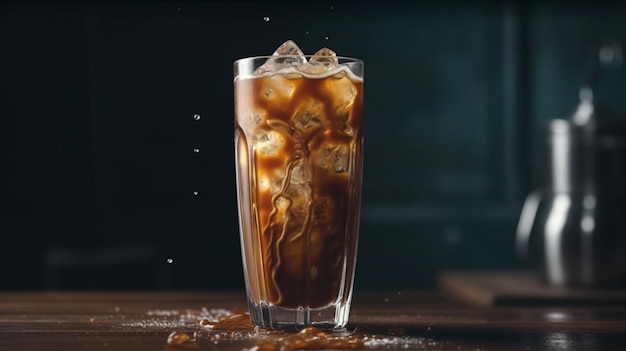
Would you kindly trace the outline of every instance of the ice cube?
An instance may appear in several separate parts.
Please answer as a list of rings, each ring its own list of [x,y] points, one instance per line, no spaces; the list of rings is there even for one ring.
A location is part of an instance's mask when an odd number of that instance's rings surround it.
[[[329,90],[333,99],[333,106],[336,113],[340,115],[353,103],[357,93],[356,89],[353,83],[348,76],[344,75],[340,75],[335,77],[336,78],[329,82]]]
[[[313,64],[323,65],[328,67],[333,68],[337,67],[339,63],[335,52],[328,48],[322,48],[315,53],[310,59],[309,62]]]
[[[249,121],[251,125],[257,126],[261,124],[261,123],[264,119],[266,114],[265,111],[260,110],[256,110],[249,113],[248,117],[248,121]]]
[[[335,152],[334,159],[334,169],[336,173],[345,173],[348,171],[349,161],[349,148],[345,145],[340,145]]]
[[[255,71],[255,74],[262,74],[279,71],[286,68],[297,68],[303,65],[306,61],[304,54],[294,41],[288,40],[280,45],[269,59]]]
[[[273,55],[277,56],[278,55],[283,56],[287,55],[288,56],[300,56],[304,59],[304,55],[302,51],[295,42],[291,40],[287,40],[277,48],[273,54]]]
[[[350,151],[347,145],[328,144],[323,146],[319,152],[316,165],[321,168],[329,172],[340,173],[345,173],[348,171],[350,156]]]
[[[316,158],[316,166],[327,171],[332,167],[332,158],[336,145],[324,144],[319,150],[319,154]]]
[[[280,146],[284,143],[284,139],[277,131],[271,131],[266,133],[261,132],[257,134],[253,142],[256,146],[256,149],[261,151],[261,155],[272,156],[277,155],[278,150]]]
[[[311,174],[308,160],[302,159],[295,163],[291,171],[290,183],[295,184],[305,184],[309,182]]]
[[[286,211],[286,209],[290,207],[291,203],[292,202],[288,199],[282,196],[280,196],[276,199],[275,204],[276,208],[283,210],[282,212]]]
[[[300,223],[304,223],[306,219],[309,214],[311,201],[311,188],[309,184],[295,184],[291,183],[287,189],[285,195],[291,202],[291,206],[290,208],[291,212]]]
[[[276,194],[280,192],[283,186],[283,183],[285,175],[285,171],[282,169],[275,169],[274,172],[270,185],[270,190],[272,194]]]
[[[309,60],[307,63],[300,68],[301,71],[312,74],[321,74],[325,72],[331,71],[339,66],[339,61],[335,52],[328,48],[322,48],[317,51]]]
[[[273,174],[259,173],[258,180],[258,186],[261,191],[267,191],[272,194],[276,194],[280,192],[282,185],[284,174],[277,171]]]
[[[272,100],[285,98],[289,98],[293,94],[295,87],[294,83],[290,80],[286,78],[279,75],[274,75],[276,76],[269,77],[263,81],[263,85],[261,88],[261,98],[268,100]]]
[[[298,108],[297,112],[293,115],[292,120],[293,125],[300,133],[303,138],[307,140],[321,128],[323,116],[322,117],[323,109],[323,104],[316,99],[310,98]]]
[[[312,74],[321,74],[331,70],[335,68],[339,65],[335,52],[327,48],[322,48],[315,53],[309,60],[309,61],[301,66],[299,70],[305,73]]]

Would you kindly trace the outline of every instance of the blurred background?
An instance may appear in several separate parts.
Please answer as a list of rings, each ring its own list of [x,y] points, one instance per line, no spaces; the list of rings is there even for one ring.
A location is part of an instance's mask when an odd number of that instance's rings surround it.
[[[113,2],[2,2],[0,9],[0,289],[243,289],[234,183],[232,62],[239,57],[268,54],[289,38],[310,54],[325,45],[340,54],[365,60],[365,180],[356,289],[388,289],[435,288],[437,273],[446,270],[502,270],[527,268],[514,252],[515,230],[525,196],[542,182],[541,130],[549,119],[569,117],[578,103],[578,93],[597,58],[598,49],[606,40],[626,41],[626,4],[619,2],[473,1],[451,2],[366,1],[304,2]],[[596,96],[618,113],[626,113],[626,76],[623,68],[603,72]]]

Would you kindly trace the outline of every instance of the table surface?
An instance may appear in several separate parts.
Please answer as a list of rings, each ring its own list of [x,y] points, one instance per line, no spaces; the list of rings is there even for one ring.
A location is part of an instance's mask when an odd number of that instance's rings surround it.
[[[282,343],[286,336],[271,335],[248,328],[228,330],[211,329],[202,323],[245,310],[245,295],[239,291],[175,291],[129,292],[30,291],[26,292],[0,292],[0,350],[158,350],[162,351],[191,350],[282,350],[306,346]],[[354,294],[353,306],[348,330],[360,338],[360,344],[350,344],[360,349],[485,350],[626,350],[626,306],[607,304],[578,305],[574,306],[550,305],[482,307],[468,305],[433,292],[410,291],[392,292],[358,292]],[[185,333],[191,340],[178,345],[170,345],[167,338],[172,332]]]

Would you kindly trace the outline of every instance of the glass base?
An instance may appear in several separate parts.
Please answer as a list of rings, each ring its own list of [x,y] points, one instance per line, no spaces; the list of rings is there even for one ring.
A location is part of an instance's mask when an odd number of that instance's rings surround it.
[[[322,308],[301,308],[293,309],[274,306],[262,301],[259,305],[251,301],[248,301],[250,316],[253,325],[266,329],[301,330],[307,327],[313,327],[324,330],[340,330],[347,325],[350,309],[350,304],[337,302],[336,304]]]

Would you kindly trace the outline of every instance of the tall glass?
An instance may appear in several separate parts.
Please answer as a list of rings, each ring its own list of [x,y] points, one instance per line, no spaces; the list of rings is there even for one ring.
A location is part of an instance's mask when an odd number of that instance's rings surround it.
[[[342,328],[348,323],[355,271],[361,200],[363,135],[363,62],[357,59],[337,57],[317,58],[273,55],[240,59],[234,62],[235,130],[236,172],[241,246],[250,317],[255,326],[272,329],[300,329],[309,326],[325,329]]]

